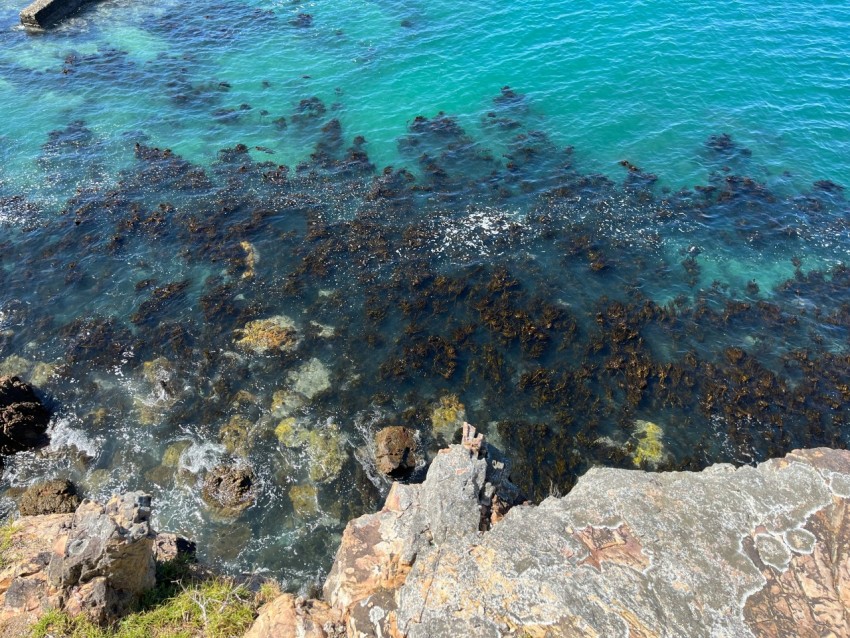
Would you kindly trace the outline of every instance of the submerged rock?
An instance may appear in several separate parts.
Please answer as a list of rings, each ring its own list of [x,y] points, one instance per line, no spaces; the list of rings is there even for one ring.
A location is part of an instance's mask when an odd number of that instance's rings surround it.
[[[317,489],[315,485],[309,484],[303,484],[299,485],[294,485],[288,492],[291,503],[296,514],[302,517],[308,517],[316,515],[318,512]]]
[[[173,443],[165,449],[161,462],[162,467],[177,468],[180,464],[181,455],[192,445],[192,440],[181,440]]]
[[[81,500],[73,483],[65,479],[57,479],[38,483],[28,488],[22,495],[18,503],[18,508],[22,516],[31,516],[51,514],[64,514],[73,513],[79,505]]]
[[[233,456],[246,457],[252,443],[252,431],[255,426],[254,422],[244,416],[236,414],[232,416],[228,422],[222,427],[219,434],[221,442],[224,446],[226,451]]]
[[[457,431],[461,429],[466,419],[466,414],[465,407],[460,401],[458,396],[454,394],[442,396],[433,409],[431,414],[432,430],[435,437],[442,437],[445,442],[451,443]]]
[[[47,427],[51,416],[35,394],[32,387],[17,377],[1,377],[0,382],[0,454],[11,454],[35,448],[47,443]]]
[[[662,440],[663,431],[660,426],[652,422],[644,420],[636,420],[633,437],[637,441],[631,456],[635,466],[652,469],[656,468],[669,457]]]
[[[347,458],[344,446],[344,437],[335,423],[316,424],[312,427],[291,416],[281,421],[275,430],[276,437],[284,447],[303,449],[306,454],[309,466],[308,473],[311,480],[317,482],[326,482],[334,479],[340,472]]]
[[[218,514],[229,517],[235,517],[254,504],[256,497],[256,489],[254,483],[254,473],[250,468],[221,465],[214,468],[207,473],[203,485],[201,495],[205,502]]]
[[[310,400],[311,400],[317,395],[331,388],[330,377],[330,373],[327,367],[317,358],[311,358],[310,360],[288,374],[288,379],[292,385],[292,390]]]
[[[272,397],[271,410],[277,417],[287,417],[306,404],[306,398],[300,394],[291,390],[277,390]]]
[[[34,385],[41,386],[49,382],[55,374],[58,367],[57,365],[38,361],[34,362],[16,355],[13,355],[0,362],[0,377],[7,376],[15,376],[29,379]]]
[[[418,447],[414,432],[402,426],[392,426],[380,430],[375,436],[375,453],[377,469],[383,474],[392,477],[401,477],[415,469],[417,460],[416,453]]]
[[[283,315],[279,315],[270,318],[248,322],[244,328],[236,331],[237,337],[234,343],[241,349],[259,354],[264,354],[276,351],[288,351],[294,349],[297,344],[297,331],[291,319]]]

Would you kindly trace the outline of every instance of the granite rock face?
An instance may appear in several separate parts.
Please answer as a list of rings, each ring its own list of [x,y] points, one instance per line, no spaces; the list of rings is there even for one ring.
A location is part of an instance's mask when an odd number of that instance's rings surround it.
[[[341,613],[321,601],[312,600],[306,601],[289,594],[284,594],[262,608],[258,618],[244,638],[341,638],[346,636],[345,628],[341,621]]]
[[[490,532],[443,544],[419,557],[396,595],[398,635],[412,638],[459,635],[472,637],[525,636],[741,636],[850,636],[850,516],[850,452],[810,449],[752,467],[714,466],[700,473],[648,473],[598,468],[586,474],[567,497],[546,499],[539,507],[516,507]]]
[[[342,615],[347,636],[392,638],[607,637],[850,637],[850,452],[826,449],[802,450],[754,467],[713,466],[699,473],[662,473],[596,468],[587,473],[567,496],[547,499],[538,506],[508,506],[517,496],[507,488],[507,470],[480,441],[480,456],[465,431],[464,445],[452,446],[437,456],[422,486],[394,484],[382,511],[350,522],[324,589],[325,600]]]

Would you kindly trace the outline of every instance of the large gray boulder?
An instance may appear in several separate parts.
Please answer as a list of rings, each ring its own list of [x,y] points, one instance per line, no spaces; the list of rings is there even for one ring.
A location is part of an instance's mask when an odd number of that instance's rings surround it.
[[[577,637],[751,638],[820,637],[850,638],[850,452],[827,449],[801,450],[754,467],[712,466],[703,471],[660,473],[600,468],[590,470],[567,496],[548,498],[538,506],[519,504],[507,478],[509,468],[465,425],[464,442],[438,454],[423,485],[394,484],[381,511],[350,522],[324,589],[325,600],[342,615],[347,636],[361,638],[534,638]]]
[[[850,452],[822,449],[802,451],[752,467],[713,466],[700,473],[650,473],[599,468],[589,471],[566,497],[546,499],[539,507],[517,506],[486,534],[459,536],[419,555],[396,594],[392,635],[410,638],[531,636],[592,636],[727,637],[849,636],[850,626]]]

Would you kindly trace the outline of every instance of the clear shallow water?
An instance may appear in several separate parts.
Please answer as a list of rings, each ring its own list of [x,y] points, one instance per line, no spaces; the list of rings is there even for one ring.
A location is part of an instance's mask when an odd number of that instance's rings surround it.
[[[847,302],[848,207],[838,184],[846,184],[850,151],[850,10],[840,4],[736,3],[733,7],[621,2],[593,8],[549,1],[491,7],[484,3],[340,2],[101,3],[52,32],[31,35],[16,27],[18,4],[0,0],[0,223],[0,360],[4,370],[38,377],[57,409],[54,443],[48,451],[7,460],[5,483],[17,487],[46,474],[71,476],[93,497],[124,487],[149,489],[158,500],[160,525],[198,537],[207,557],[235,569],[266,568],[295,587],[321,577],[346,519],[375,508],[386,484],[373,476],[367,447],[376,428],[400,422],[418,429],[425,449],[436,450],[451,433],[433,429],[430,416],[442,397],[456,393],[468,416],[518,460],[516,477],[533,497],[568,487],[593,462],[634,467],[644,419],[663,427],[661,469],[758,460],[801,445],[847,445]],[[255,469],[259,503],[234,521],[217,518],[197,496],[204,471],[231,456]],[[235,343],[248,322],[280,315],[291,317],[300,339],[287,354],[251,354]],[[309,392],[303,366],[315,358],[328,370],[327,389],[290,410],[274,404],[277,391]],[[274,430],[292,413],[297,434],[278,438]]]

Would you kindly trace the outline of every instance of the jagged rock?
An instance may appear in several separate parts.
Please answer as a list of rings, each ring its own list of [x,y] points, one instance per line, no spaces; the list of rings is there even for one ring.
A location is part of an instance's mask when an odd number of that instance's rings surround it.
[[[150,527],[150,497],[140,491],[111,497],[105,506],[86,499],[76,510],[70,531],[55,541],[47,572],[50,585],[59,591],[60,605],[71,613],[84,613],[97,622],[104,623],[115,619],[127,610],[141,594],[155,585],[155,566],[153,546],[155,536]]]
[[[73,613],[87,613],[94,621],[105,622],[113,620],[137,600],[139,595],[154,584],[153,534],[149,526],[150,498],[141,492],[112,497],[105,506],[86,500],[79,506],[74,514],[54,514],[22,518],[13,524],[9,547],[4,553],[0,578],[0,635],[14,635],[11,628],[34,620],[48,609],[57,608]]]
[[[508,469],[495,450],[490,451],[473,427],[466,425],[462,445],[454,445],[437,455],[422,486],[394,483],[381,512],[352,520],[346,528],[333,566],[324,586],[324,597],[331,605],[345,612],[349,636],[394,635],[396,612],[394,592],[403,586],[421,556],[469,537],[478,538],[480,528],[489,526],[493,502],[500,499],[506,509],[517,501],[520,492],[508,480]],[[375,622],[371,630],[365,629],[369,622]]]
[[[253,504],[256,498],[253,471],[247,467],[237,467],[225,465],[219,465],[208,472],[203,484],[202,495],[204,501],[218,513],[224,516],[236,516]]]
[[[77,508],[81,500],[73,483],[65,479],[56,479],[35,484],[27,489],[22,495],[18,503],[19,512],[23,516],[32,516],[50,514],[64,514],[73,513]]]
[[[34,393],[32,386],[22,381],[17,377],[0,377],[0,454],[12,454],[44,445],[47,441],[46,431],[51,415]]]
[[[385,427],[375,435],[375,452],[377,469],[382,473],[391,477],[400,477],[406,475],[415,468],[417,460],[416,456],[417,444],[414,432],[402,426]]]
[[[340,612],[319,601],[313,600],[305,601],[290,594],[284,594],[262,608],[258,618],[244,638],[328,638],[345,637],[345,633]]]
[[[487,534],[459,538],[419,555],[404,584],[395,594],[398,635],[413,638],[449,636],[731,636],[740,637],[848,635],[850,568],[846,531],[850,518],[850,456],[849,452],[823,449],[796,452],[753,468],[718,465],[699,473],[652,473],[596,468],[587,473],[567,497],[546,499],[539,507],[516,507]]]

